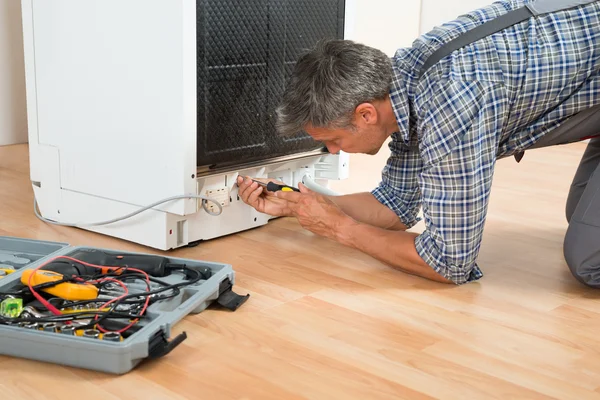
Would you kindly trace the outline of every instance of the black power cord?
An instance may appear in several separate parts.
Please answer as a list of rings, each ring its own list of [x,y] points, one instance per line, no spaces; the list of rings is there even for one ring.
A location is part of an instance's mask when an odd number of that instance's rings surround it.
[[[186,276],[189,276],[189,274],[194,274],[196,275],[193,279],[164,287],[164,288],[128,295],[123,297],[111,305],[113,309],[119,305],[124,301],[133,298],[143,297],[144,298],[154,295],[159,294],[168,290],[174,289],[178,289],[182,287],[189,286],[193,285],[201,280],[204,276],[199,272],[184,265],[180,266],[174,267],[174,269],[186,271]],[[104,315],[100,318],[89,324],[89,326],[98,325],[110,317],[110,313]],[[145,300],[143,301],[139,301],[140,304],[143,304]]]

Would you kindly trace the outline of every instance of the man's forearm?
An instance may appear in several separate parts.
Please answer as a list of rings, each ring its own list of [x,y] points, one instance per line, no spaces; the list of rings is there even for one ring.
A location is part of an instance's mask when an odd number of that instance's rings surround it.
[[[393,211],[379,202],[371,193],[365,192],[340,196],[325,196],[339,206],[343,212],[357,221],[384,229],[395,230],[406,230],[407,228]]]
[[[343,244],[357,249],[388,265],[405,272],[439,282],[448,283],[452,283],[452,281],[448,280],[437,273],[427,264],[423,260],[417,253],[414,242],[417,234],[403,231],[392,231],[379,228],[362,223],[348,222],[337,234],[337,240]]]

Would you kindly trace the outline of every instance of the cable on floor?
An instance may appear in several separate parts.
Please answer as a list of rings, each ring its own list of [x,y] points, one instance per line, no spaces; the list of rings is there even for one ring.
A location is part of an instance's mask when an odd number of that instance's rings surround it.
[[[42,216],[39,211],[37,200],[34,195],[34,211],[37,218],[47,223],[61,226],[76,227],[85,227],[106,225],[128,219],[132,217],[156,206],[170,201],[182,199],[190,199],[194,198],[202,200],[202,207],[209,215],[216,216],[220,215],[222,212],[222,206],[218,201],[199,195],[178,195],[166,198],[141,208],[136,211],[120,217],[104,221],[89,223],[65,223],[51,220]],[[213,202],[219,210],[218,212],[213,212],[208,209],[207,203],[208,201]]]

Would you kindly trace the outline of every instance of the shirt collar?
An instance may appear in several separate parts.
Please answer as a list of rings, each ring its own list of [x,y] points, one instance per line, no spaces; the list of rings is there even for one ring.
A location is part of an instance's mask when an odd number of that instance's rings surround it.
[[[398,64],[393,61],[392,66],[393,72],[390,93],[390,98],[393,111],[394,112],[398,127],[398,131],[392,135],[394,140],[398,140],[402,142],[407,146],[410,146],[411,142],[410,123],[410,114],[409,97],[407,92],[408,76],[406,72],[402,70]]]

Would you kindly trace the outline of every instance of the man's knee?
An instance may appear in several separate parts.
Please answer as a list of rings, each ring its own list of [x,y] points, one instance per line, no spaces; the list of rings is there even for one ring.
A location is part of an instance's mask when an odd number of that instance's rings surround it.
[[[565,215],[567,223],[570,223],[578,202],[584,189],[573,185],[572,185],[566,202],[565,209]]]
[[[593,152],[589,158],[590,162],[585,165],[586,172],[581,174],[586,181],[582,191],[578,196],[577,202],[570,204],[572,210],[567,209],[569,224],[564,243],[564,256],[571,272],[580,282],[592,287],[600,287],[600,164],[591,157],[597,157],[597,152]],[[581,164],[579,173],[582,169]]]
[[[590,140],[583,154],[578,167],[572,181],[566,203],[565,212],[567,221],[569,224],[586,188],[590,179],[600,164],[600,137],[595,137]]]
[[[565,260],[573,276],[580,282],[588,286],[593,287],[600,288],[600,245],[599,228],[576,221],[571,221],[565,237],[563,250]]]

